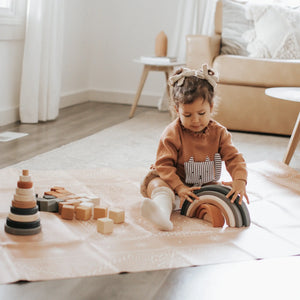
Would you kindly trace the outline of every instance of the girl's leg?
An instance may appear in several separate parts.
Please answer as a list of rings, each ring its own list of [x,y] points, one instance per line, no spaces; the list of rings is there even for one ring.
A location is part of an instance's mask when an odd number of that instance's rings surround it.
[[[172,189],[160,178],[156,177],[150,181],[147,187],[147,194],[149,198],[145,198],[142,205],[142,215],[146,218],[153,223],[158,226],[159,229],[164,230],[173,230],[173,225],[170,220],[170,216],[174,205],[175,195]]]

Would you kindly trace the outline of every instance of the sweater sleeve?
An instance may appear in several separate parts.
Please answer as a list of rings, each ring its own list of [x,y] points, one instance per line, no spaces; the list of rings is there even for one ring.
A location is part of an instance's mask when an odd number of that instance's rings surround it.
[[[246,163],[243,157],[243,156],[233,144],[232,141],[232,137],[230,133],[224,128],[223,128],[221,132],[220,141],[220,147],[219,152],[222,158],[225,162],[226,168],[233,180],[237,180],[238,179],[243,180],[247,182],[247,170]]]
[[[183,184],[176,172],[177,170],[178,151],[180,147],[181,143],[179,135],[176,128],[168,128],[163,134],[159,142],[159,146],[158,147],[156,160],[155,167],[160,177],[174,190],[178,186]]]

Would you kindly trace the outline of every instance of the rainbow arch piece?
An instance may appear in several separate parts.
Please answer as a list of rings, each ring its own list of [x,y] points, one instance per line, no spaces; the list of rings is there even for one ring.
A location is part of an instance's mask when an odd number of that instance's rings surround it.
[[[226,198],[226,196],[230,190],[227,186],[219,185],[207,185],[193,192],[200,198],[192,202],[192,203],[186,200],[184,202],[181,209],[181,214],[191,218],[196,216],[198,207],[204,204],[210,204],[215,206],[219,208],[225,218],[226,222],[229,227],[237,227],[239,228],[244,226],[246,227],[250,226],[251,221],[248,209],[244,201],[241,205],[237,202],[239,201],[239,196],[234,203],[231,203],[230,198]]]

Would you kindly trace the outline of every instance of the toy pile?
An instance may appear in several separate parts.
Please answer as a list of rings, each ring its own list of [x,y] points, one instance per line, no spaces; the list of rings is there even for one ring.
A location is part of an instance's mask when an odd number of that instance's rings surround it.
[[[39,233],[41,231],[40,216],[33,187],[33,183],[29,174],[29,170],[22,170],[22,174],[19,178],[19,180],[17,183],[16,193],[14,195],[10,209],[10,212],[6,220],[5,229],[6,232],[11,234],[18,235],[31,235]]]

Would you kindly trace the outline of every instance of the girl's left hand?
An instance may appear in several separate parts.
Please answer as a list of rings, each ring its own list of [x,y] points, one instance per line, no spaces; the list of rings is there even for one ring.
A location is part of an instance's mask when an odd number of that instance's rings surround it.
[[[248,196],[246,192],[246,182],[243,180],[235,180],[231,182],[222,182],[223,185],[229,186],[232,188],[226,196],[226,198],[230,198],[228,197],[232,196],[231,203],[233,203],[239,195],[240,198],[239,201],[240,206],[242,203],[244,197],[249,205],[249,200]]]

